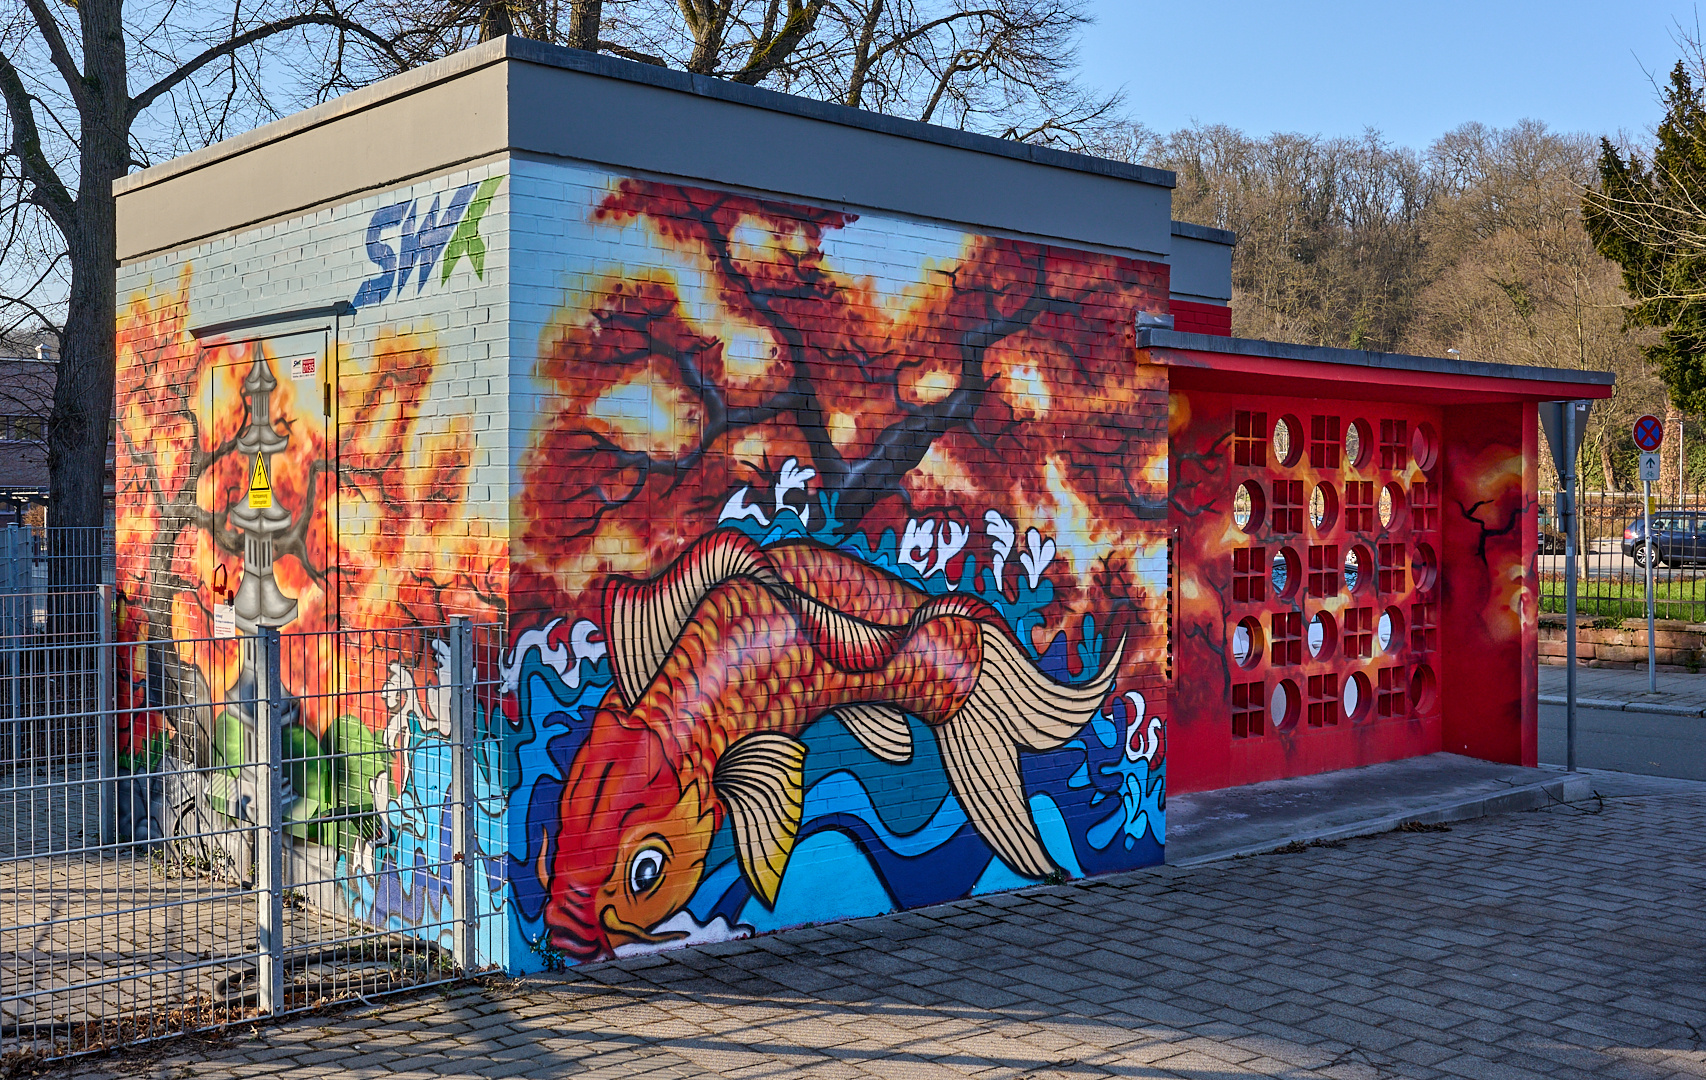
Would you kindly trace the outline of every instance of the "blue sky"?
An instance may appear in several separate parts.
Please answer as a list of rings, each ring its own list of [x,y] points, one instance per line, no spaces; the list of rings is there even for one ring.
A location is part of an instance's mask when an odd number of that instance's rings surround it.
[[[1129,113],[1150,127],[1166,132],[1196,121],[1228,124],[1256,134],[1284,131],[1349,136],[1373,125],[1393,142],[1419,147],[1465,121],[1478,120],[1499,127],[1530,117],[1564,131],[1645,133],[1660,116],[1649,72],[1663,79],[1676,59],[1675,21],[1695,25],[1695,5],[1642,0],[1531,2],[1436,0],[1429,2],[1294,0],[1290,3],[1187,0],[1163,4],[1133,0],[1089,0],[1098,21],[1081,46],[1084,76],[1095,86],[1126,86]]]

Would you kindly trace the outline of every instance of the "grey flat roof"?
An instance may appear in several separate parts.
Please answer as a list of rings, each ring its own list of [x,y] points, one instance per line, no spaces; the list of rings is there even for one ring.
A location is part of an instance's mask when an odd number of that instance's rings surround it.
[[[1169,231],[1172,172],[966,132],[514,37],[487,42],[208,147],[117,180],[119,259],[129,261],[314,210],[502,154],[540,155],[625,172],[671,177],[860,212],[896,213],[995,234],[1082,246],[1163,262],[1178,243]]]
[[[1174,219],[1170,222],[1172,235],[1230,246],[1236,245],[1238,235],[1233,231]]]
[[[1175,172],[1075,153],[857,109],[724,80],[512,36],[507,55],[541,65],[582,72],[831,123],[1018,160],[1171,188],[1176,186]]]
[[[322,123],[393,97],[403,96],[472,68],[507,58],[624,81],[910,139],[1054,167],[1171,188],[1176,187],[1176,175],[1171,171],[1009,140],[800,97],[720,79],[511,36],[486,43],[360,89],[196,151],[128,175],[113,182],[117,194]]]
[[[1166,348],[1391,370],[1490,378],[1500,378],[1590,386],[1611,386],[1615,376],[1609,372],[1543,367],[1293,344],[1255,339],[1232,338],[1160,329],[1139,329],[1137,336],[1138,348]]]

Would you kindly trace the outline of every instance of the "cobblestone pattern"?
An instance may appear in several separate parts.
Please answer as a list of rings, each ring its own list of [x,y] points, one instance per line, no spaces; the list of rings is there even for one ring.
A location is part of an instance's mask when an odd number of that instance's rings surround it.
[[[356,1077],[524,1076],[1097,1077],[1460,1077],[1493,1080],[1706,1076],[1706,795],[1653,787],[1582,809],[1570,806],[1460,824],[1450,833],[1394,833],[1299,851],[980,898],[929,909],[618,962],[269,1029],[148,1061],[81,1063],[77,1075],[220,1078],[278,1075]]]

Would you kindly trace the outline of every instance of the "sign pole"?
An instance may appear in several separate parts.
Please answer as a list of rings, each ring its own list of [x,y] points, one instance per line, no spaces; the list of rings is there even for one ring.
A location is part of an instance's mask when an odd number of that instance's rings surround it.
[[[1576,772],[1577,618],[1578,581],[1577,575],[1578,535],[1577,492],[1578,480],[1577,457],[1591,400],[1541,402],[1538,412],[1563,488],[1558,511],[1565,539],[1566,689],[1566,752],[1568,770]],[[1653,417],[1644,417],[1637,422],[1636,441],[1641,442],[1646,433],[1641,425],[1650,420],[1654,426],[1660,423]]]
[[[1654,582],[1658,548],[1653,538],[1652,525],[1652,512],[1651,481],[1644,480],[1643,485],[1645,520],[1644,531],[1646,551],[1646,607],[1648,638],[1648,673],[1649,693],[1656,693],[1656,664]]]
[[[1663,443],[1663,423],[1651,414],[1640,417],[1635,423],[1632,432],[1633,440],[1641,451],[1639,471],[1643,489],[1643,535],[1641,547],[1645,569],[1647,626],[1648,634],[1648,675],[1649,693],[1656,693],[1655,588],[1655,567],[1659,550],[1653,533],[1652,514],[1652,483],[1660,479],[1661,465],[1659,451]],[[1681,502],[1681,479],[1680,460],[1682,433],[1679,426],[1679,462],[1678,501]]]
[[[1568,771],[1576,772],[1577,688],[1577,562],[1576,463],[1573,449],[1577,444],[1577,422],[1576,410],[1571,403],[1563,408],[1564,444],[1571,451],[1559,461],[1563,465],[1564,499],[1567,653],[1566,754]]]

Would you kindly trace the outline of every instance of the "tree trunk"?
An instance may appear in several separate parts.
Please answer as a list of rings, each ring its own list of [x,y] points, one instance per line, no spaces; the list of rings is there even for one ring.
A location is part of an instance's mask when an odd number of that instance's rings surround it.
[[[480,24],[480,41],[487,41],[514,33],[513,21],[510,13],[508,0],[482,0]]]
[[[1681,415],[1676,406],[1667,401],[1664,422],[1665,437],[1660,450],[1660,479],[1654,486],[1653,494],[1656,503],[1667,505],[1675,499],[1680,463],[1677,447],[1677,435],[1681,422]]]
[[[885,0],[873,0],[862,24],[854,52],[854,62],[850,73],[848,88],[842,103],[852,108],[863,108],[863,89],[869,73],[876,29],[883,12]]]
[[[602,19],[602,0],[571,0],[569,25],[566,43],[569,47],[593,52],[597,52]]]
[[[130,160],[126,53],[120,0],[84,0],[79,9],[85,46],[84,73],[89,99],[81,114],[80,185],[75,206],[75,226],[66,238],[72,270],[67,313],[48,432],[50,559],[50,583],[58,588],[86,588],[101,582],[101,533],[106,521],[106,475],[115,390],[116,234],[112,183],[126,174]]]

